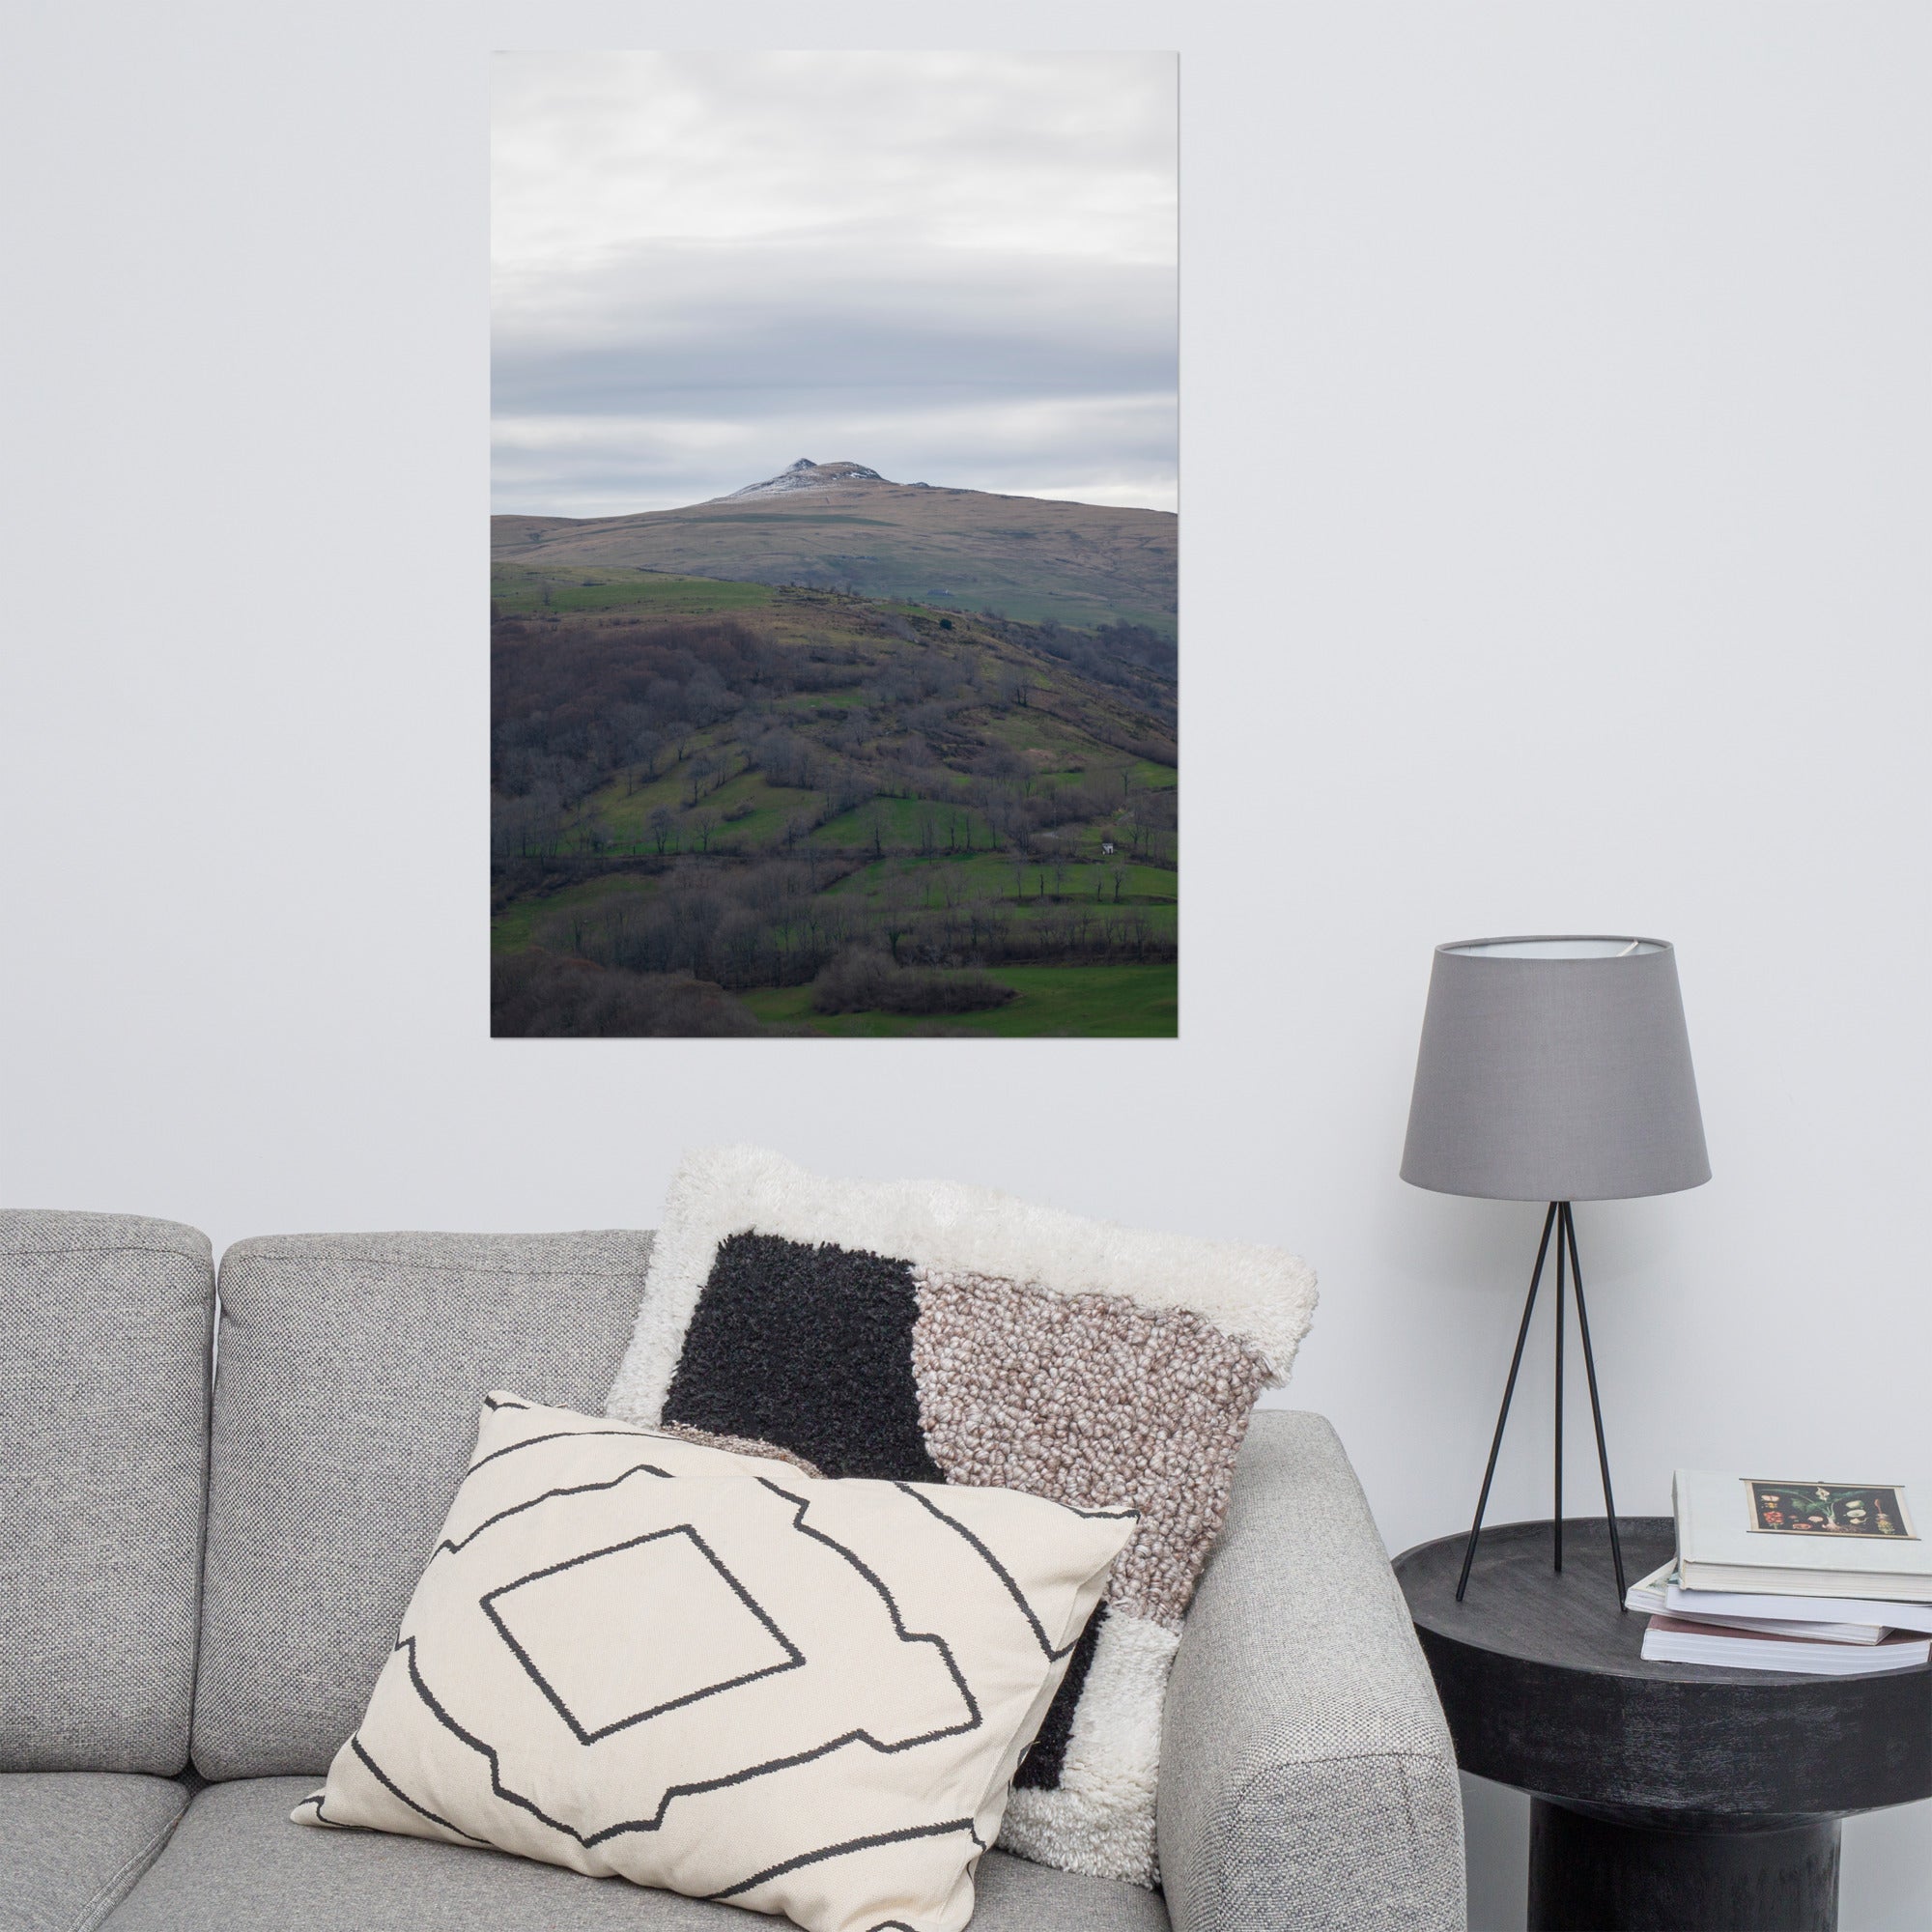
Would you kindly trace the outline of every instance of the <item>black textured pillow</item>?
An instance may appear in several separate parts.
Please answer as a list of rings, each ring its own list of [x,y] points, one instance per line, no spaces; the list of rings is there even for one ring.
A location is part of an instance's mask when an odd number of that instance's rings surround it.
[[[826,1182],[763,1151],[726,1148],[692,1155],[674,1181],[655,1242],[643,1304],[607,1409],[631,1421],[778,1446],[832,1476],[1009,1487],[1084,1509],[1128,1500],[1142,1520],[1017,1778],[1000,1841],[1006,1848],[1070,1870],[1154,1884],[1154,1797],[1164,1685],[1193,1588],[1223,1520],[1235,1463],[1258,1391],[1283,1378],[1314,1308],[1314,1280],[1305,1264],[1282,1252],[1119,1229],[960,1185]]]

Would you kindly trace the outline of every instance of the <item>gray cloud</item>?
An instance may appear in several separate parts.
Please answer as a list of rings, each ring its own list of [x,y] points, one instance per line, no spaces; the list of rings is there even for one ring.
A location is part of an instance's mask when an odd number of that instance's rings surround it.
[[[695,501],[770,473],[799,456],[862,461],[899,478],[1172,508],[1175,473],[1174,65],[1163,55],[544,54],[499,55],[495,130],[497,508],[591,516]]]

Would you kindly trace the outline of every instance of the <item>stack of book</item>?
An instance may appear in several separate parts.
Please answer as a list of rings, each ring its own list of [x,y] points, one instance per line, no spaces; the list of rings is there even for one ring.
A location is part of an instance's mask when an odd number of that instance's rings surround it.
[[[1800,1673],[1845,1675],[1925,1666],[1932,1656],[1932,1555],[1916,1532],[1908,1498],[1911,1486],[1757,1479],[1702,1471],[1678,1471],[1673,1486],[1678,1548],[1671,1560],[1629,1588],[1628,1607],[1651,1613],[1640,1653],[1646,1659]]]

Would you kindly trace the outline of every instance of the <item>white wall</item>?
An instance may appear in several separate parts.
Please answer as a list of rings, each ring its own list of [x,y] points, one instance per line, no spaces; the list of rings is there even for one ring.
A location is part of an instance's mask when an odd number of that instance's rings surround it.
[[[1673,1463],[1927,1471],[1927,945],[1928,18],[1909,5],[1310,6],[740,6],[74,4],[16,12],[0,101],[5,263],[21,309],[1,366],[9,432],[1,732],[5,1192],[20,1203],[158,1212],[232,1238],[276,1229],[648,1224],[680,1147],[753,1137],[844,1174],[968,1177],[1101,1214],[1296,1246],[1321,1268],[1325,1298],[1290,1396],[1340,1424],[1394,1548],[1465,1520],[1519,1307],[1537,1210],[1418,1195],[1395,1179],[1431,945],[1482,932],[1629,928],[1677,941],[1716,1179],[1695,1194],[1579,1213],[1622,1502],[1661,1512]],[[493,44],[1151,44],[1184,48],[1186,924],[1180,1042],[498,1042],[485,1037],[485,49]],[[1846,1932],[1922,1926],[1932,1915],[1926,1805],[1847,1827]],[[1521,1924],[1522,1800],[1471,1785],[1475,1924]],[[1541,1508],[1548,1377],[1538,1357],[1498,1485],[1498,1518]]]

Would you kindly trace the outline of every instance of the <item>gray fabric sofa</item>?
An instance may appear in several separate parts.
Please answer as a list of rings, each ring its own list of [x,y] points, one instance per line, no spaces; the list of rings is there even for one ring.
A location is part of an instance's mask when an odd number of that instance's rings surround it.
[[[129,1216],[0,1213],[0,1420],[8,1445],[0,1487],[0,1932],[455,1932],[486,1924],[509,1932],[724,1932],[756,1922],[743,1913],[460,1847],[294,1827],[286,1817],[355,1724],[469,1455],[481,1394],[495,1386],[581,1409],[601,1406],[641,1293],[649,1235],[302,1236],[242,1242],[221,1263],[218,1374],[210,1374],[216,1286],[208,1239],[185,1226]],[[981,1861],[976,1928],[996,1932],[1296,1932],[1296,1928],[1460,1928],[1464,1921],[1460,1803],[1453,1755],[1432,1685],[1358,1486],[1331,1428],[1315,1415],[1267,1410],[1255,1417],[1226,1529],[1183,1635],[1168,1705],[1157,1828],[1165,1893],[1057,1872],[995,1853]]]

